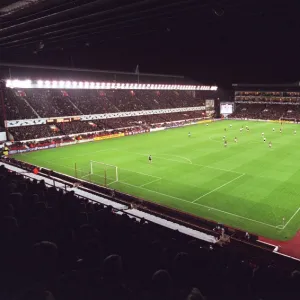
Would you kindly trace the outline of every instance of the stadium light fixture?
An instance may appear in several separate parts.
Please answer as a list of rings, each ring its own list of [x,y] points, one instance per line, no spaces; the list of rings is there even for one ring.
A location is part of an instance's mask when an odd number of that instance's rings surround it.
[[[12,83],[13,82],[9,79],[7,80],[6,81],[6,87],[11,87]]]
[[[30,88],[32,83],[33,82],[29,79],[27,79],[26,81],[25,79],[24,86],[26,88]]]
[[[11,87],[13,87],[13,88],[18,86],[18,81],[17,80],[13,80],[11,83]]]
[[[50,88],[64,88],[75,89],[79,88],[84,89],[112,89],[135,90],[178,90],[215,91],[219,90],[217,86],[192,85],[165,84],[126,83],[104,82],[99,83],[91,82],[63,81],[64,80],[58,81],[57,80],[51,81],[47,80],[45,81],[41,80],[33,81],[29,79],[23,80],[13,79],[9,79],[5,81],[6,83],[6,87],[11,88],[41,88],[45,87]]]

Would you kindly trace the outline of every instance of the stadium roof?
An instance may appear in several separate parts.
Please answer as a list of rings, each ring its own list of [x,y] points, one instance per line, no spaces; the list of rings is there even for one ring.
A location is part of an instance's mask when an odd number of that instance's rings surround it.
[[[288,68],[288,64],[296,61],[299,51],[297,43],[292,41],[297,37],[299,25],[298,10],[299,2],[280,0],[271,2],[258,0],[132,0],[2,0],[0,4],[0,37],[1,61],[32,64],[69,66],[134,71],[136,65],[140,64],[140,69],[150,73],[182,74],[215,84],[218,78],[225,78],[231,82],[237,80],[246,67],[250,68],[263,63],[265,67],[254,75],[256,76],[275,75],[270,69],[282,61],[282,68]],[[253,73],[248,72],[245,76],[254,77]],[[272,44],[277,51],[271,51]],[[242,77],[243,81],[252,81]],[[277,71],[276,76],[283,76]],[[231,80],[230,76],[237,77]],[[289,47],[284,41],[288,41]]]
[[[1,18],[5,18],[13,14],[16,16],[20,14],[31,13],[35,10],[39,8],[37,5],[41,3],[47,1],[45,0],[22,0],[18,1],[12,0],[2,0],[0,4],[0,14]],[[46,0],[50,2],[52,1],[48,0]]]
[[[232,84],[233,88],[278,88],[283,87],[281,88],[296,87],[300,88],[300,82],[294,82],[296,83],[291,83],[273,84],[268,83],[264,84]]]

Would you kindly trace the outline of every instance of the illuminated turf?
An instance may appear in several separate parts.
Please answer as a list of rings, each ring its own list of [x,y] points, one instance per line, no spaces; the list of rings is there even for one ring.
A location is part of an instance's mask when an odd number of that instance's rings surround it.
[[[184,211],[265,236],[283,240],[291,238],[297,232],[300,219],[300,163],[300,126],[298,134],[294,135],[294,131],[299,125],[283,125],[283,134],[279,133],[280,124],[240,121],[211,122],[208,127],[203,124],[153,133],[64,147],[14,156],[20,160],[75,176],[74,164],[77,163],[77,175],[103,185],[103,169],[94,169],[94,175],[88,175],[90,170],[90,160],[107,163],[118,167],[119,181],[114,183],[114,172],[107,170],[107,183],[113,188]],[[240,132],[240,127],[247,125],[251,132]],[[154,158],[152,163],[147,162],[149,153]],[[228,142],[227,149],[223,144],[224,134]],[[265,133],[267,143],[263,142],[261,132]],[[272,149],[267,148],[270,140],[273,145]],[[238,137],[238,143],[234,143],[234,137]],[[192,135],[188,137],[189,130]],[[273,126],[276,130],[272,131]]]

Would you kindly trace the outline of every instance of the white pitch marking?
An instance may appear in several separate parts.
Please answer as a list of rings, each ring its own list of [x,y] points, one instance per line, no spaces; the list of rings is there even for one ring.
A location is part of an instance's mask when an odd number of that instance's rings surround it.
[[[222,185],[218,187],[203,195],[194,200],[193,203],[202,198],[218,190],[227,185],[240,178],[244,176],[246,174],[241,174],[241,175],[235,178],[230,181],[229,181]]]
[[[300,206],[292,216],[286,223],[282,228],[282,230],[286,228],[286,227],[290,222],[296,215],[299,211],[300,210]]]
[[[140,187],[144,187],[145,186],[153,183],[161,180],[161,178],[157,178],[159,179],[156,179],[152,181],[151,181],[139,186]]]
[[[171,154],[157,154],[155,155],[154,153],[154,156],[159,156],[157,157],[162,156],[170,156],[180,158],[187,161],[191,164],[192,164],[192,161],[189,159],[185,157],[181,156],[179,156]]]
[[[261,224],[272,228],[276,228],[276,226],[272,225],[259,221],[249,218],[241,216],[225,211],[215,208],[207,206],[202,204],[196,203],[173,196],[159,192],[143,187],[119,181],[122,185],[123,184],[137,188],[152,192],[157,194],[175,199],[181,201],[206,208],[212,210],[220,212],[226,214],[234,216],[238,218],[244,219],[249,221]]]
[[[152,157],[155,159],[156,156],[158,159],[162,159],[164,160],[177,162],[179,163],[193,165],[201,167],[206,168],[228,172],[238,174],[240,175],[245,173],[243,173],[239,172],[225,169],[213,167],[205,165],[193,163],[187,163],[183,161],[176,160],[159,157],[160,155],[159,153],[159,155]],[[119,150],[115,149],[115,151],[131,153],[132,154],[143,156],[149,156],[146,154],[139,153],[123,150]]]

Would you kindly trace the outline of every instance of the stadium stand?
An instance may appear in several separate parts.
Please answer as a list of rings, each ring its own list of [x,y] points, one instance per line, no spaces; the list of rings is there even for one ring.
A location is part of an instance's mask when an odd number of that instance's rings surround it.
[[[0,204],[1,276],[0,295],[6,299],[100,299],[168,299],[172,300],[199,299],[276,299],[298,299],[298,292],[300,273],[292,268],[283,269],[276,264],[277,262],[253,252],[243,253],[239,247],[231,248],[214,245],[194,239],[180,233],[141,219],[133,218],[124,211],[119,211],[108,206],[77,197],[72,190],[68,192],[47,186],[44,180],[39,181],[30,179],[0,166],[0,192],[2,196]]]
[[[269,120],[289,119],[293,121],[300,119],[300,114],[299,107],[294,105],[290,105],[262,104],[250,103],[252,104],[244,104],[238,103],[235,110],[231,117],[236,118],[243,118]]]
[[[276,85],[253,85],[234,85],[235,90],[235,95],[236,111],[230,116],[236,118],[244,118],[268,120],[285,120],[295,122],[299,122],[300,118],[299,104],[300,102],[300,94],[298,84]]]
[[[140,91],[118,90],[86,90],[34,89],[18,90],[6,89],[5,104],[7,108],[7,120],[27,119],[41,117],[48,117],[71,116],[86,114],[94,114],[109,113],[121,111],[125,112],[129,111],[148,110],[168,108],[190,107],[204,105],[197,101],[185,91]]]
[[[23,126],[10,128],[9,131],[13,137],[13,141],[31,140],[37,139],[43,137],[52,137],[62,135],[60,131],[59,130],[55,131],[51,129],[49,125],[40,125],[36,126]]]
[[[84,90],[40,89],[16,89],[4,88],[4,103],[5,111],[1,106],[1,119],[14,120],[47,118],[99,114],[138,111],[176,108],[193,107],[204,105],[204,100],[193,97],[189,91],[185,91],[125,90]],[[171,113],[165,114],[105,119],[88,122],[75,121],[70,123],[63,123],[52,125],[41,125],[12,127],[8,130],[11,141],[33,140],[43,138],[51,138],[59,136],[78,134],[139,126],[146,128],[154,127],[158,124],[201,118],[204,116],[202,111]]]

